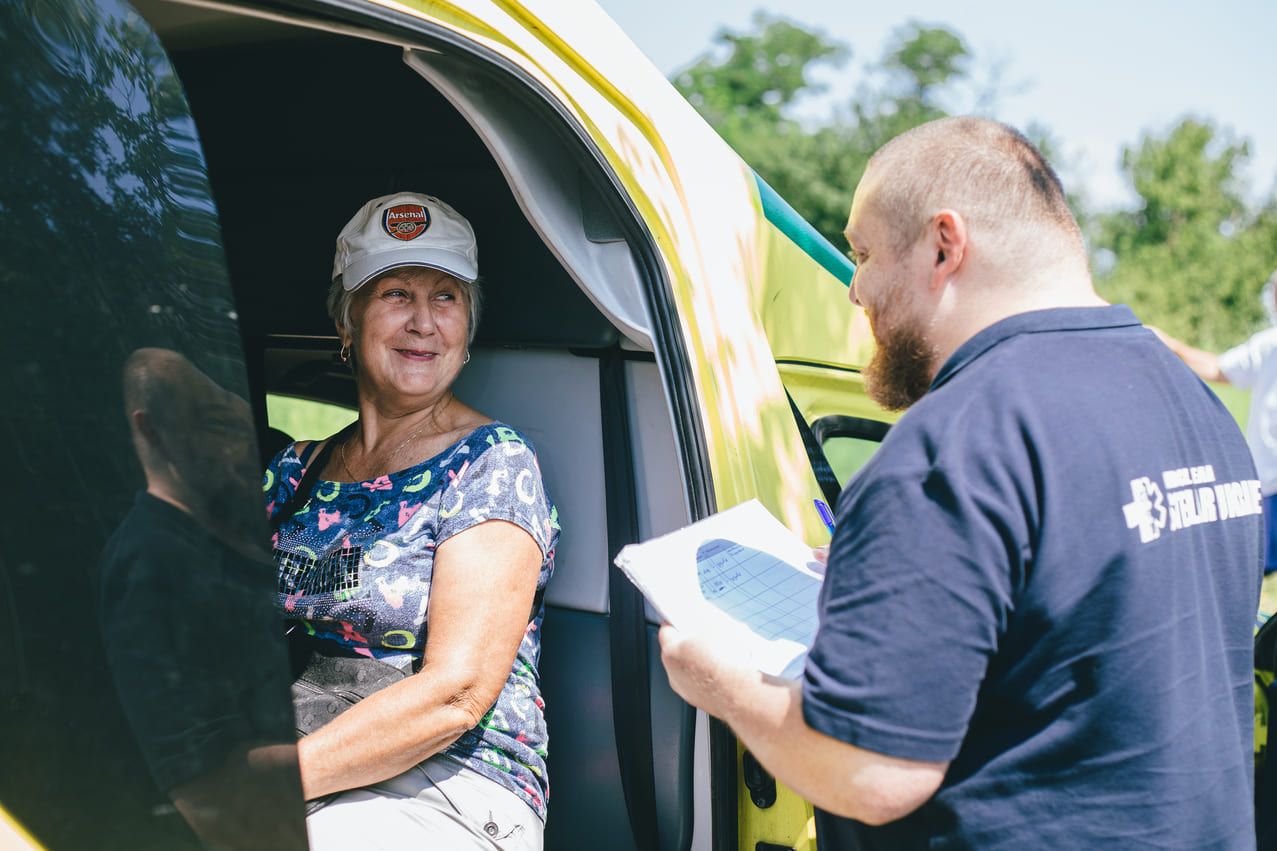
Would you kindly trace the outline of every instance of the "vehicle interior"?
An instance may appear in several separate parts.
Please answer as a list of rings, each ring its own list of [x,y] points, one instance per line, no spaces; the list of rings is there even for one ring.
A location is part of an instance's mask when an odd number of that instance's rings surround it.
[[[624,204],[611,196],[595,161],[520,81],[443,42],[405,31],[401,39],[367,33],[355,21],[263,20],[223,11],[149,0],[135,4],[155,29],[182,82],[199,134],[217,207],[264,455],[280,447],[265,417],[267,394],[351,406],[355,397],[352,375],[335,357],[339,345],[324,307],[336,233],[368,198],[408,188],[445,198],[473,223],[478,238],[484,310],[470,362],[454,389],[469,405],[526,433],[533,442],[564,529],[547,595],[541,671],[550,733],[551,799],[546,848],[688,848],[693,840],[693,823],[695,714],[669,690],[644,604],[610,563],[621,544],[674,529],[690,520],[688,483],[669,398],[654,351],[650,305],[642,296],[653,277]]]

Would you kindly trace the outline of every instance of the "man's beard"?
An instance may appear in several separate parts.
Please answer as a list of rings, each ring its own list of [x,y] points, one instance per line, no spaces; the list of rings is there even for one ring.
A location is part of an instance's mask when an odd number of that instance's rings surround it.
[[[930,387],[934,355],[915,328],[895,329],[885,341],[874,334],[877,345],[876,351],[862,374],[866,392],[869,397],[887,410],[898,411],[906,409],[923,396]]]

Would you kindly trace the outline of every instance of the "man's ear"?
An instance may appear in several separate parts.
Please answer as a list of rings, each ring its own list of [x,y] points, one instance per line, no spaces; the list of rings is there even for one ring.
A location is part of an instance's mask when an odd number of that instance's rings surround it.
[[[135,431],[142,439],[147,447],[152,451],[166,451],[164,437],[153,417],[144,408],[132,412],[130,417]]]
[[[967,241],[967,231],[964,219],[959,213],[949,209],[943,209],[932,218],[931,227],[932,248],[934,252],[932,279],[932,287],[937,286],[954,274],[960,269],[964,260]]]
[[[132,412],[131,419],[135,429],[148,443],[153,444],[158,443],[158,435],[151,419],[146,411],[140,409]]]

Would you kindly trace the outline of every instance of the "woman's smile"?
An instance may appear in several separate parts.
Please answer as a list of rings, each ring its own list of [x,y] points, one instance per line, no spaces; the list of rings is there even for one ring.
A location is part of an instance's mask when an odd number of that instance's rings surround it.
[[[438,357],[438,353],[433,351],[404,349],[396,349],[397,352],[407,358],[414,360],[422,360],[427,361]]]

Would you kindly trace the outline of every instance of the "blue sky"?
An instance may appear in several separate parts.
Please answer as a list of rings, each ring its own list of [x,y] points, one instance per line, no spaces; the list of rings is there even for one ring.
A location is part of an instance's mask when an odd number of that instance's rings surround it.
[[[1277,179],[1277,0],[1166,0],[1154,4],[1122,0],[1082,0],[1052,4],[987,0],[860,3],[830,0],[787,0],[758,5],[740,0],[599,0],[602,7],[667,77],[710,49],[713,35],[722,28],[747,31],[756,9],[782,16],[851,46],[852,56],[840,69],[822,78],[831,88],[829,97],[803,106],[803,114],[827,114],[869,79],[864,68],[879,61],[892,33],[910,21],[945,26],[962,36],[974,56],[973,73],[978,84],[997,77],[995,117],[1022,128],[1034,121],[1048,129],[1062,151],[1055,165],[1070,188],[1081,188],[1094,207],[1131,206],[1135,200],[1119,169],[1122,146],[1134,146],[1146,131],[1161,135],[1187,115],[1213,119],[1217,127],[1250,142],[1251,160],[1244,174],[1254,195],[1273,192]],[[962,91],[948,107],[955,112],[973,111],[975,91]]]

